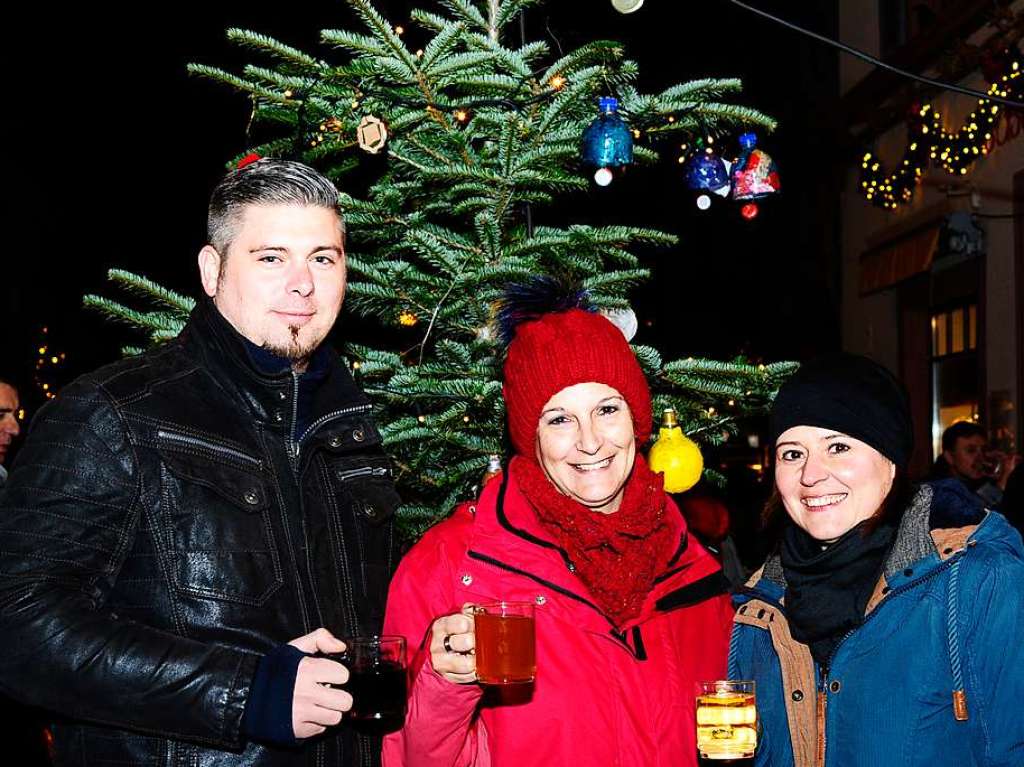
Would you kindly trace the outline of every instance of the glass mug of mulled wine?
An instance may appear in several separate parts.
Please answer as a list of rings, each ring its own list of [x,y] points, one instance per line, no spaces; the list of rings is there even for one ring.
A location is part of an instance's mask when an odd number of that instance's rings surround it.
[[[716,680],[699,682],[696,686],[696,721],[698,753],[701,758],[709,760],[733,760],[753,757],[757,744],[757,715],[754,680]]]
[[[507,685],[533,682],[536,674],[534,602],[499,601],[474,606],[476,676],[479,682],[486,685]]]
[[[353,722],[371,725],[375,731],[388,732],[401,728],[405,720],[407,700],[406,641],[401,635],[340,637],[346,646],[345,652],[327,656],[347,667],[349,680],[339,687],[350,693],[354,704],[345,717]]]

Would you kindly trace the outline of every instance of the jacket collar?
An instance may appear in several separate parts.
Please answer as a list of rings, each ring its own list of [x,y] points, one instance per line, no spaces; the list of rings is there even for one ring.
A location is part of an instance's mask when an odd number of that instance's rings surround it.
[[[540,522],[509,472],[505,471],[486,485],[477,506],[473,537],[469,553],[470,557],[517,573],[555,590],[587,608],[586,628],[607,633],[612,623],[596,604],[583,583],[573,574],[568,555],[552,539]],[[650,619],[654,613],[686,606],[725,592],[728,585],[717,562],[688,534],[682,514],[669,497],[670,518],[680,541],[676,553],[659,576],[639,615],[622,629],[627,630]]]
[[[978,496],[970,491],[955,478],[920,485],[902,516],[892,548],[886,558],[883,573],[887,582],[901,581],[903,572],[910,570],[923,574],[918,563],[939,564],[949,552],[938,549],[937,541],[946,539],[951,531],[973,529],[981,523],[988,513]],[[759,574],[754,575],[748,585],[758,588],[773,599],[778,599],[785,590],[786,583],[778,553],[769,557]]]
[[[298,377],[288,367],[268,366],[265,360],[256,360],[247,347],[252,345],[222,316],[210,298],[204,297],[197,302],[180,337],[186,348],[190,350],[223,388],[240,400],[256,419],[285,431],[292,426],[294,399],[297,395]],[[312,423],[325,414],[347,407],[369,405],[369,401],[359,389],[335,352],[324,343],[314,354],[314,367],[322,380],[313,395],[311,417]]]

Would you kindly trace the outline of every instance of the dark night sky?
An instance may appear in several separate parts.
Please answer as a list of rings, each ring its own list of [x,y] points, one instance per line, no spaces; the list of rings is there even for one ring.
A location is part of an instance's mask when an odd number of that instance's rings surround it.
[[[185,74],[185,64],[193,60],[238,71],[252,56],[227,44],[223,31],[231,25],[251,28],[315,52],[320,28],[353,27],[354,19],[340,0],[298,0],[285,4],[235,0],[201,3],[189,2],[112,8],[94,4],[58,14],[42,5],[34,14],[52,14],[24,27],[32,42],[27,67],[39,67],[39,78],[21,94],[21,113],[9,151],[31,158],[8,225],[17,227],[24,243],[5,269],[3,369],[28,386],[41,326],[49,326],[52,347],[69,355],[59,382],[111,360],[131,336],[80,307],[85,292],[111,293],[104,274],[113,265],[137,271],[180,291],[196,293],[195,254],[203,242],[206,196],[229,158],[242,149],[249,102],[243,96]],[[781,129],[762,143],[780,165],[784,195],[764,205],[759,219],[746,223],[731,202],[698,214],[677,166],[678,141],[660,143],[664,160],[656,167],[637,168],[612,184],[535,214],[541,223],[627,223],[664,229],[680,236],[677,248],[643,254],[655,277],[634,301],[639,317],[653,321],[636,340],[657,345],[669,356],[699,355],[726,358],[742,351],[762,359],[801,358],[838,345],[837,219],[839,162],[829,121],[836,96],[836,55],[830,50],[721,2],[696,4],[651,0],[632,16],[619,15],[606,0],[554,1],[527,14],[528,37],[558,40],[567,49],[594,38],[620,39],[640,65],[640,89],[648,91],[702,76],[740,76],[747,86],[740,100],[778,117]],[[819,31],[835,35],[835,2],[795,4],[772,1],[760,4]],[[392,22],[408,24],[407,2],[378,2]]]

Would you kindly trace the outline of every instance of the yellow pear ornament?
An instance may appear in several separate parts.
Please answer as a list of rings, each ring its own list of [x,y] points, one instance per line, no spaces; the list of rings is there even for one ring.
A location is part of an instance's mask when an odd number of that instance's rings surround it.
[[[696,484],[701,477],[703,469],[703,458],[698,445],[683,434],[673,409],[665,409],[657,440],[648,453],[648,462],[652,471],[664,474],[664,491],[671,493],[679,493],[688,490]]]

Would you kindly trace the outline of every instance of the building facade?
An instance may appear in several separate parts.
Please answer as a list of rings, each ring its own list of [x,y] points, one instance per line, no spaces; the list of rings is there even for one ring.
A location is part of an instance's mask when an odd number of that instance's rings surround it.
[[[910,473],[923,476],[940,450],[940,433],[954,421],[968,419],[984,425],[994,446],[1020,453],[1024,439],[1024,203],[1024,112],[965,95],[917,84],[846,56],[839,65],[847,172],[840,196],[843,347],[867,355],[886,365],[903,380],[911,394],[917,445]],[[903,69],[984,92],[995,82],[1000,94],[1019,87],[1024,2],[953,0],[844,0],[840,5],[841,39]]]

